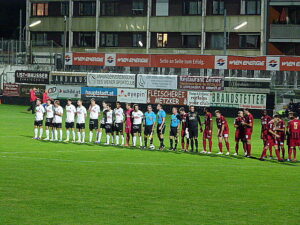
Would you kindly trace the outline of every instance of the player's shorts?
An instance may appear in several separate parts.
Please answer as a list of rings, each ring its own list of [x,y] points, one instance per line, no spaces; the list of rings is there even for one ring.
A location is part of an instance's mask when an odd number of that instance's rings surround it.
[[[204,130],[203,134],[203,138],[206,139],[212,139],[212,133],[209,132],[209,130]]]
[[[229,136],[229,132],[227,131],[223,131],[223,135],[222,136],[219,134],[218,133],[218,137],[228,138]]]
[[[276,139],[270,136],[268,136],[268,139],[266,144],[268,145],[266,146],[272,147],[278,145],[278,143]]]
[[[146,136],[152,135],[151,134],[153,131],[153,125],[145,125],[144,134]]]
[[[105,124],[105,127],[106,133],[112,133],[113,131],[113,124]]]
[[[133,133],[141,133],[142,131],[142,125],[140,124],[134,124],[133,123],[132,128]]]
[[[186,137],[186,129],[182,129],[181,132],[181,136],[182,138]]]
[[[300,139],[291,139],[290,137],[289,142],[289,147],[300,147]]]
[[[74,127],[74,122],[66,122],[65,124],[65,128],[68,129],[73,129]]]
[[[101,123],[100,126],[101,129],[105,129],[105,123]]]
[[[178,127],[170,127],[170,136],[175,137],[179,136],[178,135]]]
[[[245,140],[245,136],[243,132],[239,130],[236,130],[235,135],[235,140],[236,142],[243,141]]]
[[[189,138],[198,138],[198,128],[193,128],[195,129],[188,129],[189,134]]]
[[[92,130],[97,130],[98,128],[98,123],[99,123],[98,119],[90,119],[89,124],[89,129]]]
[[[126,124],[125,131],[126,134],[132,134],[132,124]]]
[[[278,134],[281,136],[278,138],[276,138],[278,142],[278,144],[283,145],[284,145],[285,139],[285,134],[283,133]]]
[[[160,131],[160,129],[159,129],[161,126],[161,124],[157,124],[157,134],[164,134],[165,132],[165,123]]]
[[[45,126],[48,127],[53,127],[53,118],[46,118],[45,122]]]
[[[43,126],[43,120],[38,120],[40,121],[34,121],[34,126],[40,127]]]
[[[61,127],[62,129],[62,123],[53,123],[53,127],[56,128],[60,129]]]
[[[251,140],[252,136],[252,133],[248,132],[246,132],[244,137],[246,141],[247,140]]]
[[[124,125],[123,123],[115,123],[114,126],[114,131],[117,132],[121,132],[122,134]]]
[[[85,123],[77,123],[76,126],[77,129],[85,129]]]

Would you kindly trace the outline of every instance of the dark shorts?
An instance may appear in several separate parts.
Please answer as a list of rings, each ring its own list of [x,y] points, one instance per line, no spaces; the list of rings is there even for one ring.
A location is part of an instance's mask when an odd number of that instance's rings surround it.
[[[117,132],[121,132],[122,134],[124,127],[123,129],[124,125],[123,123],[115,123],[114,126],[114,131]]]
[[[144,134],[144,135],[148,136],[149,134],[150,136],[153,130],[153,125],[145,125]]]
[[[89,129],[91,130],[95,130],[93,129],[97,130],[98,128],[98,119],[90,119],[89,124]]]
[[[53,127],[56,128],[62,128],[62,123],[53,123]]]
[[[170,127],[170,136],[177,137],[178,135],[178,127]]]
[[[157,124],[157,134],[160,134],[158,135],[163,134],[165,133],[165,123],[160,131],[160,129],[159,129],[161,126],[161,124]]]
[[[100,126],[101,129],[105,129],[105,124],[101,123]]]
[[[112,133],[113,131],[113,125],[111,124],[105,124],[105,127],[106,133]]]
[[[188,130],[189,134],[189,138],[198,138],[198,128],[196,127],[197,128],[189,129]]]
[[[77,129],[85,129],[85,123],[77,123],[76,126]]]
[[[65,125],[66,129],[73,129],[74,127],[74,122],[66,122]]]
[[[142,131],[142,125],[140,124],[133,124],[132,127],[133,133],[141,133]]]
[[[235,135],[235,141],[237,142],[241,141],[245,141],[245,137],[244,132],[240,131],[241,130],[236,130]]]
[[[43,120],[39,120],[41,121],[34,121],[34,126],[42,127],[43,125]]]
[[[48,127],[53,127],[53,118],[46,118],[45,122],[45,126]]]

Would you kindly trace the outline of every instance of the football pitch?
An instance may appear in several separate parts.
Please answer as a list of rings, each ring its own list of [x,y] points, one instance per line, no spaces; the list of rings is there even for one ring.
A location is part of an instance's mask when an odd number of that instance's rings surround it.
[[[75,225],[182,225],[215,224],[241,225],[245,224],[282,225],[300,225],[300,163],[279,163],[275,160],[262,161],[242,157],[193,154],[177,152],[141,150],[137,149],[89,144],[76,144],[54,143],[32,140],[34,116],[26,112],[27,107],[19,106],[0,105],[0,225],[46,225],[50,224]],[[256,119],[253,141],[254,156],[259,157],[262,150],[262,142],[260,138],[260,121]],[[234,153],[234,140],[233,119],[229,119],[231,148]],[[214,154],[218,152],[217,141],[214,137]],[[168,137],[164,142],[169,146]],[[214,126],[214,136],[217,130]],[[239,152],[243,154],[242,147]],[[202,151],[202,139],[200,145]]]

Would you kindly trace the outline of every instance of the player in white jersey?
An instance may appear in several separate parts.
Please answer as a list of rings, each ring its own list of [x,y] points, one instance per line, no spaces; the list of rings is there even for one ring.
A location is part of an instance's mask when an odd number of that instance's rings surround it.
[[[80,143],[85,143],[85,122],[87,114],[87,110],[86,109],[82,104],[82,100],[78,100],[77,103],[78,106],[76,110],[77,119],[76,124],[78,140],[77,142]]]
[[[143,147],[142,138],[142,126],[144,114],[139,109],[139,107],[136,103],[134,106],[134,111],[132,112],[133,124],[132,129],[133,127],[133,146],[136,147],[137,136],[139,136],[140,144],[141,149]]]
[[[53,107],[51,99],[48,99],[47,102],[46,106],[44,106],[44,107],[46,111],[46,120],[45,124],[46,132],[46,138],[43,140],[49,141],[50,139],[50,130],[51,132],[51,139],[54,139],[53,121],[54,117],[54,105]]]
[[[100,144],[101,142],[102,136],[102,132],[105,128],[105,117],[104,115],[107,108],[107,103],[103,101],[102,103],[103,113],[102,118],[100,124],[100,126],[98,130],[97,137],[97,142],[95,143]]]
[[[106,111],[104,111],[104,118],[106,134],[106,140],[107,138],[105,145],[109,145],[110,143],[110,136],[112,135],[113,131],[114,115],[114,113],[112,109],[111,108],[111,104],[108,103],[107,106]]]
[[[54,103],[54,117],[53,121],[54,133],[55,138],[54,141],[62,141],[63,136],[62,127],[62,125],[63,109],[60,105],[60,101],[59,100],[55,100]],[[59,140],[58,137],[58,130],[59,132]]]
[[[68,99],[67,104],[65,108],[66,112],[66,123],[65,121],[66,133],[67,137],[65,141],[65,142],[69,142],[70,138],[70,129],[72,132],[72,138],[74,143],[76,139],[75,130],[74,121],[75,123],[76,107],[72,104],[72,100],[70,99]]]
[[[36,100],[35,113],[34,130],[34,135],[33,139],[41,139],[43,134],[43,121],[44,117],[45,109],[41,104],[41,100],[39,99]],[[39,136],[38,133],[39,129],[40,131]]]
[[[114,124],[114,130],[116,137],[116,145],[119,145],[119,141],[120,137],[119,135],[121,135],[121,144],[123,147],[124,143],[124,137],[123,133],[124,125],[124,111],[121,107],[121,103],[120,102],[116,102],[116,108],[114,110],[115,119]]]
[[[100,110],[100,106],[96,104],[96,102],[94,98],[91,99],[91,104],[88,111],[90,112],[89,130],[90,130],[89,138],[89,142],[91,143],[93,139],[93,133],[94,129],[96,131],[98,130],[98,126],[99,122],[98,121]]]

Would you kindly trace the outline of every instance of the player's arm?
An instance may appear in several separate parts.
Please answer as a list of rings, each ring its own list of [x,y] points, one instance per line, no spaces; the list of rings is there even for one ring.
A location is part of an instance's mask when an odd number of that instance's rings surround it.
[[[159,129],[161,130],[163,127],[165,123],[166,119],[165,115],[163,118],[162,116],[162,121],[161,125]]]
[[[186,118],[186,133],[188,133],[188,129],[190,125],[189,119],[189,115],[187,115]]]
[[[280,137],[278,134],[271,129],[269,129],[269,132],[274,135],[274,136],[278,138],[279,137]]]
[[[213,122],[212,118],[210,118],[209,129],[210,132],[212,132],[213,128]]]
[[[220,133],[220,136],[223,136],[223,133],[225,128],[225,124],[223,122],[222,125],[219,135]]]

